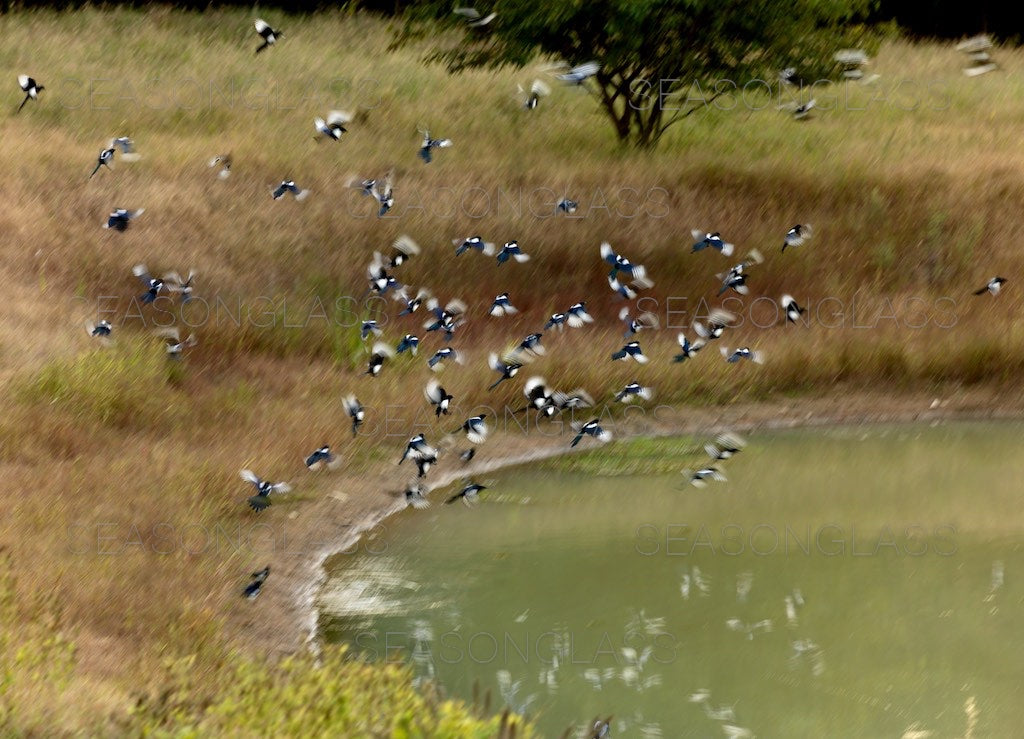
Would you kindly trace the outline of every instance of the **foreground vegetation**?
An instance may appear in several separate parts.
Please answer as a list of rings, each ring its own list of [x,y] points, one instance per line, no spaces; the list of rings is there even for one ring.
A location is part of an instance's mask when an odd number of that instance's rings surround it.
[[[288,35],[254,63],[250,16],[239,12],[182,13],[156,10],[17,13],[0,18],[2,67],[36,75],[49,89],[17,116],[15,89],[4,117],[0,167],[5,171],[0,270],[8,311],[0,330],[4,388],[0,421],[0,491],[6,516],[0,539],[18,579],[9,584],[9,604],[31,603],[36,592],[54,592],[56,602],[8,612],[5,647],[4,721],[21,731],[213,731],[257,713],[266,681],[280,686],[282,701],[329,689],[304,657],[278,663],[280,644],[257,643],[285,589],[277,570],[255,604],[239,598],[246,573],[285,556],[272,545],[213,546],[210,532],[254,525],[237,473],[240,466],[302,484],[261,518],[274,535],[333,494],[354,518],[387,502],[381,491],[402,486],[391,467],[414,419],[436,437],[452,423],[430,421],[422,396],[425,358],[394,362],[375,383],[359,377],[367,360],[358,336],[365,263],[403,232],[420,242],[425,254],[399,269],[404,282],[479,305],[507,289],[522,312],[508,323],[474,314],[457,342],[470,358],[467,370],[444,375],[460,406],[521,404],[520,386],[508,383],[489,395],[485,356],[540,328],[549,313],[586,298],[596,325],[546,338],[549,355],[531,368],[561,388],[583,387],[600,399],[635,378],[636,368],[607,361],[623,337],[597,248],[604,239],[647,269],[657,286],[648,294],[664,328],[640,337],[652,361],[641,376],[662,403],[703,405],[872,389],[942,394],[965,385],[990,385],[1012,403],[1024,361],[1024,335],[1014,319],[1022,305],[1012,272],[1024,195],[1015,126],[1024,113],[1023,53],[1001,48],[999,73],[967,80],[951,47],[886,43],[873,66],[878,84],[817,91],[821,112],[805,123],[794,122],[759,91],[692,116],[669,131],[655,154],[622,150],[591,100],[577,90],[558,90],[531,114],[521,110],[514,88],[534,75],[470,72],[455,78],[421,61],[429,47],[386,51],[395,30],[362,16],[275,17]],[[713,349],[683,365],[671,364],[675,334],[715,299],[715,275],[736,260],[688,252],[692,227],[720,230],[743,253],[757,246],[769,259],[754,270],[737,340],[766,352],[765,366],[726,366]],[[139,288],[129,269],[139,261],[163,271],[198,269],[197,302],[183,311],[201,343],[180,366],[169,366],[147,328],[164,317],[130,304]],[[395,722],[408,712],[453,736],[473,736],[496,726],[470,718],[463,708],[404,692],[400,675],[353,665],[334,689],[360,706],[359,686],[395,692]],[[451,239],[475,233],[498,242],[516,237],[533,260],[500,268],[472,253],[450,268]],[[371,204],[343,186],[349,173],[373,178],[394,167],[396,183],[394,218],[374,219]],[[143,158],[86,180],[101,146],[115,135],[132,135]],[[312,142],[312,118],[336,107],[357,108],[358,118],[340,144]],[[300,459],[325,440],[339,447],[346,471],[313,479],[298,475]],[[782,326],[759,295],[777,299],[785,291],[821,313],[807,326]],[[377,416],[368,420],[366,435],[350,442],[340,399],[353,390]],[[416,158],[417,125],[456,141],[428,167]],[[119,340],[107,351],[90,342],[81,326],[111,309]],[[290,176],[314,192],[305,203],[271,202],[266,187]],[[57,633],[44,669],[58,669],[67,690],[44,691],[32,652]],[[124,235],[98,227],[113,206],[148,210]],[[780,255],[781,236],[796,221],[815,224],[809,245]],[[230,148],[235,161],[231,179],[219,183],[205,162]],[[995,273],[1012,279],[999,299],[969,295]],[[552,203],[564,194],[580,201],[579,218],[555,218]],[[388,439],[378,417],[386,404],[406,406]],[[392,342],[421,324],[384,325]],[[188,665],[188,683],[167,662]],[[204,304],[225,311],[204,320]]]

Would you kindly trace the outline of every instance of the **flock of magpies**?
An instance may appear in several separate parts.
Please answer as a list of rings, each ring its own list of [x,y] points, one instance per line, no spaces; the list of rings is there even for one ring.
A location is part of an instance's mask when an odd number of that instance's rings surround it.
[[[427,287],[412,292],[395,276],[401,266],[421,253],[418,243],[402,235],[387,255],[375,252],[367,270],[368,294],[392,297],[400,308],[397,319],[423,311],[428,317],[423,327],[426,334],[439,333],[443,344],[427,360],[428,369],[436,374],[448,366],[465,364],[464,354],[449,345],[469,318],[470,308],[456,297],[442,304]],[[545,355],[544,333],[584,328],[595,321],[582,300],[550,316],[541,330],[526,335],[510,352],[489,354],[488,366],[498,376],[488,390],[514,380],[527,363]],[[566,392],[552,388],[542,376],[532,376],[523,383],[524,410],[544,419],[596,405],[582,387]],[[644,268],[603,242],[598,255],[609,267],[607,286],[627,302],[654,285]],[[374,319],[361,324],[361,338],[365,342],[374,337],[364,377],[378,378],[397,354],[418,354],[421,337],[407,332],[396,344],[378,339],[383,331]],[[420,433],[409,439],[398,464],[411,459],[417,468],[416,478],[403,490],[407,505],[421,509],[429,504],[424,480],[441,453]],[[680,332],[675,363],[686,362],[734,326],[737,316],[718,307],[703,320],[692,323],[693,339]],[[494,260],[494,269],[509,270],[503,265],[528,262],[530,256],[515,239],[499,247],[477,235],[453,240],[455,260],[471,252]],[[183,304],[192,298],[196,272],[155,276],[141,263],[132,270],[146,291],[138,298],[145,304],[153,303],[163,291],[176,293]],[[610,355],[611,361],[649,363],[637,335],[660,327],[654,313],[633,314],[626,306],[617,315],[625,327],[625,343]],[[741,451],[745,442],[733,434],[724,434],[705,448],[712,462],[699,470],[683,470],[690,483],[697,487],[726,478],[717,464]],[[720,296],[729,291],[746,296],[750,272],[765,259],[755,248],[740,262],[718,275]],[[486,442],[489,430],[486,413],[466,419],[446,434],[449,441],[461,434],[469,446],[458,454],[464,464],[474,458],[476,447]],[[377,202],[378,216],[383,216],[395,205],[391,172],[378,179],[353,178],[346,184]],[[247,469],[240,476],[256,490],[246,502],[256,512],[271,506],[271,496],[290,491],[288,483],[266,481]],[[131,138],[119,135],[102,148],[89,178],[112,166],[116,156],[129,163],[139,158]],[[316,141],[341,141],[354,117],[345,111],[333,111],[313,121]],[[435,375],[426,383],[424,396],[438,418],[450,414],[454,398]],[[717,232],[693,231],[692,254],[709,249],[729,258],[736,248]],[[600,442],[609,442],[612,434],[596,418],[573,425],[572,448],[588,437]],[[554,75],[565,84],[582,86],[601,69],[597,62],[587,62]],[[617,403],[640,403],[653,399],[653,389],[633,380],[613,395]],[[167,342],[168,355],[177,360],[197,341],[191,334],[183,339],[175,327],[158,332]],[[303,460],[309,470],[334,469],[340,462],[326,443]],[[418,155],[425,165],[434,161],[435,151],[453,146],[450,139],[433,137],[423,130]],[[764,362],[764,354],[745,345],[731,349],[723,345],[720,350],[727,363]],[[519,314],[509,292],[500,293],[482,313],[495,319]],[[144,211],[115,208],[102,226],[123,233]],[[534,111],[551,89],[538,79],[528,89],[519,88],[522,108]],[[781,252],[804,245],[814,232],[809,224],[796,224],[784,234]],[[365,420],[366,410],[353,393],[342,400],[354,437]],[[275,45],[284,35],[262,20],[255,20],[255,29],[261,40],[256,55]],[[458,492],[444,502],[474,504],[486,486],[468,479]],[[310,192],[287,178],[270,190],[274,201],[289,195],[301,202]],[[19,111],[46,88],[25,74],[17,78],[24,96]],[[786,294],[779,301],[787,321],[796,323],[807,310]],[[207,162],[221,181],[231,175],[232,156],[224,153]],[[87,324],[88,333],[99,341],[111,342],[114,329],[106,320]],[[243,595],[255,599],[269,574],[269,567],[254,573]],[[456,9],[473,28],[488,24],[495,15],[482,16],[471,8]],[[974,294],[998,293],[1006,280],[995,276]],[[555,205],[556,212],[573,214],[580,204],[566,197]]]

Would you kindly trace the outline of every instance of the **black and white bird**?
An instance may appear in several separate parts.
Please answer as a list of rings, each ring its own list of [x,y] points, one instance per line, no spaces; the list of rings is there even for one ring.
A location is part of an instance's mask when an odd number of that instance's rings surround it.
[[[415,459],[421,457],[436,457],[437,453],[435,449],[427,443],[423,434],[417,434],[409,439],[403,455],[398,464],[401,465],[406,459],[411,458]]]
[[[397,279],[387,271],[387,265],[382,255],[378,252],[374,252],[372,261],[368,267],[366,274],[370,284],[369,292],[383,296],[392,290],[399,291],[403,286]]]
[[[155,302],[165,284],[163,279],[154,277],[150,273],[147,267],[143,264],[137,264],[132,269],[133,275],[145,286],[146,292],[139,296],[139,300],[146,305]]]
[[[104,319],[97,322],[88,322],[86,325],[86,330],[90,336],[102,339],[109,339],[112,335],[112,324],[108,321]]]
[[[405,306],[402,311],[397,315],[401,316],[411,314],[417,311],[422,305],[433,297],[431,291],[425,288],[420,288],[414,297],[410,298],[404,288],[397,291],[394,297],[396,301],[404,302]]]
[[[525,110],[533,110],[537,108],[541,98],[550,94],[550,88],[542,80],[536,79],[532,82],[528,92],[520,84],[518,87],[519,96],[524,96],[522,105]]]
[[[566,317],[565,321],[571,328],[579,328],[594,321],[593,317],[588,313],[585,302],[581,301],[574,304],[567,309],[565,313]]]
[[[480,492],[487,489],[487,486],[472,482],[467,482],[459,492],[448,498],[444,503],[451,504],[459,500],[468,506],[475,504],[478,500]]]
[[[512,352],[517,356],[525,352],[529,356],[538,356],[546,354],[546,348],[541,344],[543,334],[539,332],[533,333],[524,338]]]
[[[186,349],[190,349],[199,343],[193,334],[189,334],[185,339],[182,339],[178,327],[168,327],[156,330],[156,334],[167,341],[166,348],[167,354],[170,359],[177,360],[181,359]]]
[[[731,268],[726,272],[715,275],[722,283],[718,293],[719,296],[730,289],[744,296],[750,291],[746,283],[749,269],[763,262],[763,257],[757,249],[753,249],[744,260]]]
[[[492,12],[486,15],[481,14],[475,7],[456,7],[452,12],[464,18],[468,26],[472,28],[481,28],[491,23],[496,18],[497,12]]]
[[[731,432],[725,432],[716,437],[714,442],[706,444],[704,448],[710,458],[717,461],[729,459],[739,453],[746,445],[745,440]]]
[[[468,464],[475,456],[476,450],[475,448],[470,448],[460,453],[460,459],[464,464]]]
[[[131,162],[140,160],[140,155],[135,149],[135,145],[132,139],[127,136],[119,136],[111,139],[108,144],[110,148],[120,149],[121,153],[120,157],[122,161]]]
[[[495,252],[495,245],[490,242],[486,242],[479,236],[472,236],[464,240],[456,239],[452,239],[455,246],[455,255],[459,256],[467,251],[472,250],[478,251],[486,256],[493,256]]]
[[[707,486],[709,480],[723,482],[727,480],[724,474],[717,468],[713,466],[694,470],[685,469],[681,471],[682,475],[687,478],[691,485],[698,488],[703,488]]]
[[[258,54],[266,49],[270,46],[276,43],[277,40],[283,36],[282,32],[273,28],[267,23],[261,19],[256,19],[254,22],[255,29],[258,34],[263,40],[262,44],[256,49],[255,53]]]
[[[810,224],[796,224],[785,235],[781,251],[784,252],[787,247],[798,247],[804,244],[812,235],[812,228]]]
[[[44,85],[39,85],[32,77],[25,75],[18,75],[18,83],[21,89],[26,94],[20,105],[17,112],[19,112],[29,100],[38,98],[38,93],[45,89]]]
[[[509,294],[503,293],[496,296],[488,312],[490,316],[505,316],[517,313],[518,309],[511,304]]]
[[[461,364],[464,360],[455,349],[450,347],[443,347],[435,352],[428,360],[428,367],[435,372],[444,369],[445,364],[448,360]]]
[[[744,359],[750,360],[757,364],[761,364],[765,361],[762,353],[757,351],[752,350],[748,347],[742,347],[732,351],[724,346],[720,348],[723,357],[730,363],[736,363]]]
[[[579,205],[577,201],[567,198],[562,198],[556,205],[556,211],[570,215],[575,214],[578,209]]]
[[[413,257],[421,253],[421,247],[412,239],[405,235],[401,235],[392,243],[392,253],[387,257],[385,262],[389,268],[396,268],[408,261]]]
[[[243,596],[250,600],[255,599],[260,593],[264,584],[268,577],[270,572],[270,565],[250,575],[250,581],[243,590]]]
[[[543,377],[536,376],[528,379],[523,388],[523,393],[529,403],[522,411],[533,410],[547,417],[553,416],[558,410],[554,400],[554,393],[547,385]]]
[[[255,495],[250,497],[247,502],[252,509],[258,512],[264,510],[271,505],[270,495],[274,493],[287,493],[291,491],[291,486],[285,482],[281,482],[271,483],[260,478],[251,471],[247,469],[243,469],[240,473],[241,478],[255,487],[257,491]]]
[[[724,332],[736,319],[735,314],[720,308],[715,308],[710,311],[705,323],[698,321],[694,322],[693,327],[697,334],[702,338],[706,340],[712,340],[720,338]]]
[[[800,306],[792,296],[787,294],[782,296],[780,302],[782,308],[785,312],[787,322],[795,323],[799,322],[802,314],[806,313],[806,309]]]
[[[699,351],[703,348],[706,343],[704,339],[697,339],[691,343],[687,338],[683,332],[677,333],[677,341],[680,347],[680,353],[675,356],[673,361],[679,363],[691,358]]]
[[[604,719],[595,719],[589,734],[587,735],[587,739],[610,739],[611,735],[611,727],[612,715]]]
[[[218,179],[225,180],[230,176],[231,172],[232,158],[232,154],[222,154],[211,158],[208,162],[208,167],[213,168],[219,166],[220,168],[217,174]]]
[[[481,414],[469,418],[457,429],[451,433],[464,432],[468,441],[473,444],[482,444],[487,438],[489,431],[486,421],[487,414]]]
[[[167,273],[164,277],[165,286],[171,291],[180,295],[180,300],[182,304],[188,303],[193,297],[194,287],[194,282],[197,275],[195,271],[190,269],[187,274],[187,277],[183,279],[179,273],[174,271]]]
[[[436,451],[428,455],[426,454],[415,458],[414,462],[417,468],[417,477],[422,478],[426,476],[433,465],[437,463],[438,455]]]
[[[563,331],[566,324],[567,318],[566,314],[561,312],[557,312],[552,314],[542,329],[545,331],[554,328],[559,331]]]
[[[427,491],[421,484],[412,484],[406,488],[403,495],[408,506],[418,509],[423,509],[428,508],[430,504],[425,496]]]
[[[582,85],[591,77],[597,74],[600,70],[600,64],[594,61],[584,63],[572,68],[565,72],[555,75],[557,79],[571,85]]]
[[[606,262],[611,265],[610,278],[616,278],[620,272],[630,276],[634,276],[634,272],[639,271],[642,275],[646,273],[641,265],[635,265],[631,263],[629,259],[616,252],[608,242],[603,242],[600,247],[601,258]]]
[[[519,263],[523,263],[529,260],[530,256],[522,251],[517,241],[513,240],[505,243],[500,251],[497,255],[497,262],[499,265],[507,262],[510,258]]]
[[[275,188],[271,188],[271,193],[274,200],[278,200],[287,193],[291,193],[296,201],[303,201],[309,194],[310,190],[299,188],[293,180],[284,180]]]
[[[419,338],[412,334],[406,334],[400,341],[396,348],[396,353],[401,354],[408,351],[415,357],[418,351]]]
[[[1003,284],[1007,282],[1006,278],[996,276],[990,279],[987,284],[973,293],[975,295],[981,295],[987,292],[994,296],[999,294]]]
[[[112,229],[123,232],[128,228],[130,222],[144,212],[144,209],[129,210],[121,208],[117,208],[111,212],[103,226],[104,229]]]
[[[431,298],[426,306],[434,317],[423,325],[427,332],[444,331],[446,342],[451,340],[457,327],[463,323],[463,319],[466,309],[466,304],[456,298],[452,299],[442,308],[436,298]]]
[[[326,118],[314,117],[314,126],[319,136],[314,137],[316,141],[320,141],[320,136],[328,138],[335,141],[340,140],[343,134],[348,132],[345,124],[352,122],[352,115],[345,111],[334,110],[329,112]]]
[[[350,418],[352,423],[351,428],[353,436],[356,436],[359,428],[363,423],[365,419],[365,411],[364,407],[354,395],[350,394],[343,398],[343,407]]]
[[[612,360],[627,360],[631,359],[641,364],[646,364],[649,360],[643,353],[638,341],[634,341],[626,344],[618,351],[611,355]]]
[[[594,403],[593,399],[583,388],[578,388],[568,393],[557,391],[552,392],[551,400],[555,407],[559,412],[567,410],[593,407]]]
[[[307,468],[314,471],[318,471],[324,468],[331,469],[335,469],[341,461],[331,452],[329,445],[324,444],[304,459]]]
[[[422,130],[423,138],[418,154],[424,162],[429,164],[433,158],[432,150],[436,148],[447,148],[452,146],[453,142],[449,139],[432,139],[428,131]]]
[[[631,316],[629,307],[623,307],[620,311],[618,315],[619,320],[626,324],[626,330],[624,336],[628,337],[636,334],[645,329],[658,329],[660,324],[658,318],[653,312],[643,312],[634,317]]]
[[[362,321],[360,329],[360,339],[365,342],[370,335],[378,336],[382,334],[382,330],[379,326],[377,320],[370,319]]]
[[[355,177],[349,179],[348,187],[359,190],[362,195],[371,197],[378,202],[378,218],[383,217],[394,206],[393,183],[393,176],[390,171],[381,179],[362,179]]]
[[[372,352],[368,365],[368,368],[365,374],[375,377],[379,375],[386,360],[394,356],[394,349],[388,344],[384,342],[378,342],[373,345]]]
[[[719,232],[708,233],[695,228],[691,232],[695,242],[690,253],[700,251],[709,247],[717,250],[725,256],[729,256],[733,253],[734,245],[730,243],[723,241]]]
[[[640,265],[633,265],[632,270],[629,274],[629,278],[628,282],[622,279],[619,273],[614,269],[608,276],[608,281],[610,288],[624,299],[628,300],[632,300],[636,298],[640,290],[652,288],[654,283],[646,275],[645,269]]]
[[[603,443],[610,441],[612,437],[611,433],[603,429],[599,424],[599,419],[595,418],[585,423],[575,423],[571,426],[576,433],[576,435],[569,446],[574,447],[581,441],[584,436],[590,436]]]
[[[816,100],[813,98],[806,102],[795,106],[792,110],[794,119],[799,120],[809,119],[811,110],[815,108],[816,104]]]
[[[96,165],[90,176],[90,180],[103,166],[110,170],[110,162],[113,161],[115,150],[113,147],[102,149],[98,157]]]
[[[513,378],[524,365],[511,359],[501,359],[498,354],[492,352],[489,356],[488,361],[489,367],[494,371],[500,373],[500,377],[494,383],[489,386],[488,390],[492,390],[505,381]]]
[[[653,392],[651,388],[643,386],[639,383],[634,381],[628,384],[616,394],[615,400],[624,403],[631,403],[639,400],[648,401],[653,397]]]

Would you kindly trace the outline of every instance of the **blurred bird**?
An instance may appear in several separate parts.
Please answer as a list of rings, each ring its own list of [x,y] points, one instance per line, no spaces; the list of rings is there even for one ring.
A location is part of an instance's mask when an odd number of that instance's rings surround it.
[[[392,173],[388,172],[383,179],[361,179],[357,177],[350,177],[347,184],[349,188],[359,190],[362,195],[371,197],[378,202],[378,217],[382,217],[394,206],[393,185],[393,178]]]
[[[187,278],[183,279],[180,274],[174,271],[167,273],[164,277],[164,281],[167,288],[172,292],[180,294],[180,300],[183,305],[188,302],[193,298],[194,282],[196,275],[195,271],[190,269],[187,274]]]
[[[575,423],[571,426],[576,433],[576,435],[569,446],[575,447],[584,436],[590,436],[603,443],[610,441],[612,437],[611,433],[601,428],[599,424],[599,419],[595,418],[583,424]]]
[[[369,319],[371,320],[365,320],[361,323],[360,332],[360,337],[362,341],[365,341],[371,334],[377,336],[382,335],[382,329],[378,326],[378,322],[375,320]]]
[[[619,320],[625,323],[627,327],[624,336],[628,337],[638,333],[645,329],[657,329],[659,326],[659,321],[657,316],[650,312],[644,312],[633,318],[630,315],[630,311],[629,307],[623,307],[620,311],[618,315]]]
[[[590,323],[595,322],[593,318],[587,311],[585,302],[581,301],[569,307],[565,312],[566,318],[566,323],[572,328],[578,328]]]
[[[403,455],[398,464],[401,465],[407,458],[432,457],[436,457],[437,451],[427,443],[425,437],[421,434],[417,434],[408,441]]]
[[[806,309],[798,305],[795,299],[791,296],[787,294],[782,296],[780,303],[786,314],[786,318],[788,322],[796,323],[800,320],[800,316],[806,312]]]
[[[425,163],[429,164],[433,160],[432,150],[436,148],[447,148],[452,146],[453,142],[449,139],[434,139],[430,137],[429,131],[422,129],[423,141],[418,152],[420,157]]]
[[[219,179],[224,180],[228,178],[231,172],[232,158],[231,154],[224,154],[222,155],[218,155],[210,159],[207,166],[211,168],[221,165],[217,175]]]
[[[124,136],[112,138],[108,144],[109,148],[121,149],[121,160],[127,162],[132,162],[140,160],[140,156],[136,151],[134,147],[134,143],[130,137]]]
[[[339,140],[348,129],[344,125],[352,120],[352,116],[348,112],[335,110],[329,112],[326,119],[318,117],[314,117],[314,127],[318,134],[335,141]],[[315,140],[320,142],[320,136],[316,136]]]
[[[816,100],[812,98],[805,103],[797,105],[793,110],[794,119],[799,120],[803,120],[810,117],[810,111],[816,106]]]
[[[511,304],[508,293],[503,293],[495,297],[489,310],[489,315],[494,316],[506,316],[512,314],[517,313],[518,309]]]
[[[399,343],[396,348],[396,353],[401,354],[408,350],[414,357],[418,352],[419,337],[412,334],[406,334]]]
[[[277,42],[277,40],[284,35],[281,31],[273,29],[271,26],[261,19],[255,19],[254,24],[255,30],[263,40],[262,44],[256,49],[255,53],[258,54]]]
[[[446,500],[445,504],[451,504],[460,499],[468,506],[476,503],[480,492],[487,489],[487,486],[468,481],[460,491]]]
[[[719,232],[706,233],[694,228],[691,232],[693,237],[696,241],[692,248],[691,253],[700,251],[706,248],[710,247],[719,251],[725,256],[729,256],[733,253],[734,245],[723,241]]]
[[[521,85],[517,85],[520,96],[526,95],[523,103],[523,107],[528,110],[533,110],[537,108],[541,98],[550,94],[550,89],[545,83],[536,78],[532,83],[528,93]]]
[[[110,170],[110,162],[114,159],[115,150],[113,147],[102,149],[98,157],[96,165],[90,176],[90,180],[103,166]]]
[[[691,344],[684,333],[677,333],[677,341],[682,352],[674,357],[674,362],[679,363],[691,358],[705,345],[704,339],[697,339]]]
[[[392,243],[392,253],[386,260],[387,266],[392,269],[396,268],[420,253],[421,249],[419,245],[409,237],[405,235],[401,235]]]
[[[725,432],[716,437],[713,443],[706,444],[704,448],[709,457],[714,460],[723,460],[728,459],[737,454],[745,447],[746,443],[742,438],[735,434],[730,432]]]
[[[726,272],[715,275],[722,283],[718,296],[722,295],[726,290],[731,289],[744,296],[750,291],[746,283],[748,269],[763,262],[763,257],[757,249],[753,249],[744,260]]]
[[[999,294],[1003,284],[1004,284],[1008,281],[1004,278],[996,276],[990,279],[987,284],[973,293],[975,295],[981,295],[987,292],[994,296]]]
[[[567,198],[562,198],[556,205],[556,210],[564,213],[570,215],[574,214],[578,208],[578,202]]]
[[[563,331],[566,323],[566,313],[557,312],[552,314],[549,319],[545,324],[543,328],[544,331],[554,328],[559,331]]]
[[[328,469],[335,469],[341,461],[331,452],[329,445],[324,444],[307,457],[305,459],[305,464],[308,469],[318,471],[326,467]]]
[[[797,247],[802,245],[812,236],[813,230],[810,224],[796,224],[785,235],[781,251],[784,252],[787,247]]]
[[[270,567],[268,566],[250,575],[251,581],[243,590],[243,596],[249,600],[253,600],[259,595],[264,584],[270,573]]]
[[[497,263],[500,265],[512,258],[517,262],[523,263],[529,260],[530,256],[522,252],[517,241],[509,241],[504,244],[501,250],[497,255]]]
[[[378,376],[386,360],[394,356],[394,349],[389,345],[383,342],[378,342],[374,344],[366,373],[374,377]]]
[[[465,252],[471,250],[478,251],[487,256],[494,256],[495,246],[493,243],[483,241],[480,236],[472,236],[464,240],[453,239],[453,244],[456,246],[455,255],[459,256]]]
[[[296,201],[302,201],[308,196],[309,190],[303,189],[298,187],[293,180],[283,180],[277,187],[271,189],[272,196],[274,200],[278,200],[286,193],[291,193]]]
[[[534,356],[544,355],[546,351],[545,347],[541,344],[542,337],[542,333],[539,332],[528,335],[512,352],[517,355],[523,353]]]
[[[421,478],[425,477],[433,465],[437,463],[438,455],[436,451],[430,454],[425,454],[414,459],[417,469],[417,477]]]
[[[595,719],[591,730],[588,736],[588,739],[609,739],[611,736],[611,726],[612,716],[610,716],[605,719]]]
[[[653,396],[653,392],[650,387],[645,387],[634,381],[628,384],[616,394],[615,400],[624,403],[632,403],[639,399],[649,401]]]
[[[426,288],[420,288],[413,298],[409,298],[404,288],[397,290],[395,297],[395,301],[404,302],[405,306],[402,311],[398,314],[399,316],[411,314],[417,311],[423,303],[427,301],[432,297],[432,293]]]
[[[707,318],[707,325],[696,320],[693,325],[694,329],[699,336],[707,340],[712,340],[720,338],[724,332],[737,317],[733,314],[720,308],[716,308],[711,310]]]
[[[109,216],[102,228],[109,229],[113,229],[122,232],[128,229],[130,221],[142,214],[144,209],[131,210],[120,208],[116,208]]]
[[[745,347],[738,348],[734,351],[730,352],[728,348],[724,346],[720,348],[723,357],[730,363],[736,363],[743,359],[747,359],[752,361],[757,364],[762,364],[764,360],[763,354]]]
[[[468,441],[473,444],[482,444],[486,439],[489,433],[489,429],[486,423],[486,414],[481,414],[476,416],[471,417],[464,422],[460,428],[454,430],[452,433],[464,432]]]
[[[419,484],[415,484],[407,487],[404,492],[405,499],[408,506],[418,509],[425,509],[430,505],[425,496],[425,490],[423,486]]]
[[[29,100],[38,98],[38,93],[46,88],[38,83],[32,78],[26,75],[18,75],[18,83],[21,89],[25,94],[25,97],[19,106],[17,112],[19,112]]]
[[[240,473],[241,478],[254,486],[257,490],[256,495],[250,497],[247,502],[252,509],[258,512],[264,510],[271,505],[270,496],[273,493],[287,493],[291,491],[290,485],[284,482],[273,483],[263,480],[247,469],[243,469]]]
[[[617,352],[611,355],[612,360],[625,360],[632,359],[641,364],[647,364],[648,358],[644,355],[638,342],[634,341],[626,344]]]
[[[343,398],[343,407],[351,419],[352,423],[351,429],[353,437],[357,435],[358,429],[364,421],[365,415],[365,410],[362,404],[358,400],[355,395],[350,394]]]
[[[501,375],[493,384],[489,386],[488,390],[492,390],[504,381],[513,378],[523,366],[521,363],[511,360],[507,360],[499,358],[498,354],[492,352],[489,356],[488,363],[490,368]]]
[[[456,298],[452,299],[442,308],[436,298],[431,298],[426,305],[428,309],[434,316],[433,320],[429,320],[423,325],[428,332],[442,330],[445,334],[445,340],[450,341],[457,327],[462,324],[466,306],[462,301]]]
[[[460,453],[460,459],[464,464],[468,464],[474,457],[476,452],[476,448],[470,448]]]
[[[456,7],[452,12],[459,15],[465,19],[468,26],[472,28],[480,28],[489,24],[496,18],[497,12],[492,12],[484,16],[473,7]]]
[[[591,61],[579,65],[570,69],[566,72],[555,75],[557,79],[571,85],[583,85],[587,79],[597,74],[600,70],[600,64],[595,61]]]
[[[105,319],[95,323],[89,321],[86,325],[86,330],[90,336],[102,339],[109,339],[112,334],[112,326],[110,322]]]
[[[616,278],[619,272],[632,276],[636,270],[643,272],[643,267],[639,265],[633,265],[629,259],[617,253],[608,242],[603,242],[600,247],[601,258],[612,266],[610,274],[610,278]]]
[[[553,393],[547,386],[543,377],[536,376],[528,379],[524,386],[523,392],[529,403],[523,410],[534,410],[547,417],[553,416],[558,409],[554,402]]]
[[[146,292],[139,296],[139,300],[145,304],[153,303],[157,298],[161,289],[164,287],[164,281],[159,278],[154,278],[149,272],[148,268],[143,264],[137,264],[132,268],[133,275],[141,281],[146,288]]]
[[[717,468],[713,466],[696,470],[682,470],[681,474],[688,479],[691,485],[698,488],[702,488],[706,487],[709,480],[711,480],[723,482],[727,480],[724,474]]]
[[[444,369],[444,363],[449,360],[461,364],[463,360],[459,353],[453,348],[449,347],[445,347],[436,351],[432,357],[428,361],[428,367],[435,372]]]
[[[196,346],[198,342],[194,335],[190,334],[182,341],[180,331],[177,327],[169,327],[157,330],[156,334],[167,341],[166,348],[169,359],[180,360],[185,350]]]
[[[369,292],[376,293],[382,296],[386,295],[389,290],[399,291],[403,286],[394,276],[388,273],[384,258],[378,252],[374,252],[372,260],[366,271],[367,277],[370,283]]]

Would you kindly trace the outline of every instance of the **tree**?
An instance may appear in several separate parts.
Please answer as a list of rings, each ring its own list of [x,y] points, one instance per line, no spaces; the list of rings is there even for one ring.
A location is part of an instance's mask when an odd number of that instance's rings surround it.
[[[781,69],[794,66],[805,80],[823,80],[838,73],[832,58],[837,49],[866,41],[867,29],[857,23],[873,9],[874,0],[583,0],[511,0],[494,5],[495,18],[487,25],[474,27],[461,15],[453,13],[450,0],[413,3],[407,10],[398,45],[434,32],[438,25],[462,29],[456,44],[436,47],[429,59],[444,63],[452,73],[469,68],[524,67],[544,55],[575,65],[593,60],[601,64],[599,72],[585,83],[614,127],[618,140],[642,147],[652,147],[669,127],[721,96],[742,91],[745,85],[776,86]],[[492,12],[489,8],[477,7],[482,16]]]

